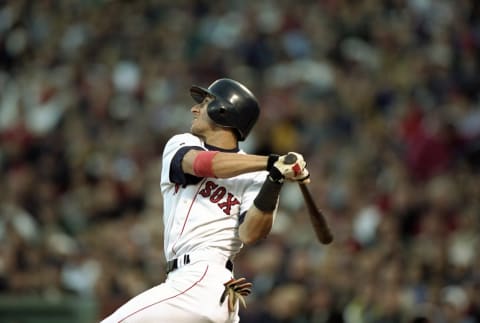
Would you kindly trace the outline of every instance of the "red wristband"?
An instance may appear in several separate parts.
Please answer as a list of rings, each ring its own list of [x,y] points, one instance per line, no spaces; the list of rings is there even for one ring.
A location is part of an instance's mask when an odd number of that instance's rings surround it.
[[[219,151],[201,151],[203,152],[199,152],[195,158],[193,165],[193,170],[196,176],[201,177],[216,177],[214,173],[213,168],[212,161],[214,157],[218,152]]]

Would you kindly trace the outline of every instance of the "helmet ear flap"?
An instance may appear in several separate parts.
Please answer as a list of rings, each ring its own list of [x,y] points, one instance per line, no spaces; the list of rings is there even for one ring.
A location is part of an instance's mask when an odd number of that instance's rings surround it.
[[[208,106],[207,111],[210,118],[220,125],[225,127],[226,126],[228,127],[233,121],[231,120],[235,117],[236,113],[235,109],[226,101],[220,98],[217,98],[211,102]]]

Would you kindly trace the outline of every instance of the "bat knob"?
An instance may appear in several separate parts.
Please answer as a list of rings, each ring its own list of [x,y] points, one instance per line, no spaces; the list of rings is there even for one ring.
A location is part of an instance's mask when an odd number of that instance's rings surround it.
[[[284,161],[285,164],[294,164],[297,160],[297,156],[294,154],[290,153],[286,155]]]

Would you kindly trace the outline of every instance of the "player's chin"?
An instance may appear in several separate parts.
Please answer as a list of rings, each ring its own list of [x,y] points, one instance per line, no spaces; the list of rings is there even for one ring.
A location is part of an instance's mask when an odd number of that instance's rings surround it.
[[[190,130],[192,134],[197,135],[199,135],[199,130],[193,122],[190,129]]]

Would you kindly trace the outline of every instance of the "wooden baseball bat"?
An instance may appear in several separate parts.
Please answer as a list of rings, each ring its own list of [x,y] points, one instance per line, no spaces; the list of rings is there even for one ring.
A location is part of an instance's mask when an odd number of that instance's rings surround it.
[[[323,244],[330,244],[333,240],[333,236],[324,216],[322,212],[318,208],[313,198],[309,189],[306,184],[299,183],[300,188],[307,207],[309,216],[315,232],[319,241]]]
[[[333,236],[324,216],[322,212],[318,208],[306,184],[298,182],[304,199],[306,204],[310,219],[318,239],[322,244],[330,244],[333,240]],[[297,157],[293,153],[289,153],[285,158],[284,163],[287,164],[293,164],[297,161]]]

